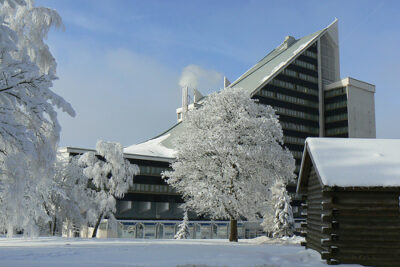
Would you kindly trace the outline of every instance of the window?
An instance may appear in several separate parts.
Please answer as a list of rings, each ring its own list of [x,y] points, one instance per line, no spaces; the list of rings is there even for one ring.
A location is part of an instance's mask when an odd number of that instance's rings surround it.
[[[279,114],[301,118],[316,121],[318,121],[318,115],[310,114],[303,112],[289,109],[280,107],[274,107],[274,108],[278,114]]]
[[[325,110],[330,110],[342,108],[347,107],[347,101],[342,101],[344,102],[340,102],[328,104],[325,106]]]
[[[347,120],[348,118],[348,117],[347,113],[343,114],[342,114],[331,116],[326,117],[325,121],[326,123],[338,121]]]
[[[299,78],[303,80],[315,83],[318,83],[318,78],[313,76],[308,75],[301,73],[299,73]]]
[[[326,130],[326,134],[327,136],[330,135],[335,135],[344,134],[348,133],[348,127],[341,127],[339,128],[335,128]]]
[[[319,132],[318,128],[311,127],[303,125],[291,123],[285,122],[281,122],[282,128],[287,129],[303,132],[311,133],[314,134],[318,134]]]
[[[305,139],[303,138],[294,137],[290,136],[284,136],[284,143],[288,143],[295,144],[304,145],[305,141]]]
[[[325,98],[328,98],[341,95],[346,95],[346,88],[343,87],[343,88],[334,89],[328,90],[324,92],[325,96]]]
[[[305,55],[312,58],[317,59],[318,57],[317,53],[312,52],[308,50],[304,52],[304,56]]]
[[[293,64],[307,69],[316,71],[317,70],[317,66],[313,64],[299,60],[300,59],[296,59],[293,63],[295,63]]]
[[[162,172],[168,169],[166,168],[151,166],[147,166],[139,165],[140,173],[142,175],[146,175],[157,176],[161,175]]]

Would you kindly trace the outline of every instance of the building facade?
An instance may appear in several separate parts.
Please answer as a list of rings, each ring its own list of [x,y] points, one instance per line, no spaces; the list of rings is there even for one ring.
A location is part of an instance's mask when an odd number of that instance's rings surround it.
[[[298,175],[306,137],[330,137],[375,138],[375,121],[374,100],[375,86],[352,78],[340,79],[338,24],[336,19],[331,25],[319,31],[299,39],[289,36],[285,38],[284,42],[232,83],[224,81],[225,90],[232,88],[242,88],[245,94],[265,105],[271,105],[279,116],[284,136],[284,144],[292,153],[296,161],[296,171]],[[169,187],[161,177],[161,172],[167,169],[174,158],[174,139],[183,132],[182,122],[185,112],[201,106],[202,101],[208,101],[194,87],[193,104],[188,102],[188,88],[182,88],[182,107],[177,109],[178,122],[165,132],[146,142],[130,146],[124,149],[125,155],[130,162],[138,165],[141,173],[135,177],[133,188],[117,204],[117,218],[127,225],[129,220],[135,221],[142,220],[181,220],[183,212],[178,206],[183,202],[179,194]],[[295,217],[300,217],[300,200],[295,198],[295,182],[287,187],[292,194]],[[203,221],[203,227],[214,229],[211,222],[194,214],[188,214],[191,220]],[[247,227],[245,222],[242,236],[246,236],[246,231],[256,231],[254,227]],[[67,148],[68,153],[83,153],[75,148]],[[193,226],[194,231],[202,232]],[[151,236],[157,236],[156,232]]]

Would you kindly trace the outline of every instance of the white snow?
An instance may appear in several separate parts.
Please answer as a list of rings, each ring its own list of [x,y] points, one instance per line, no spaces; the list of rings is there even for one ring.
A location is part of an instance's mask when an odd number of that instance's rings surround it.
[[[306,142],[311,153],[311,157],[316,165],[322,181],[324,185],[332,186],[351,187],[396,186],[400,186],[400,139],[370,139],[348,138],[307,138]]]
[[[170,136],[170,134],[166,134],[157,138],[149,140],[149,141],[142,143],[129,146],[124,149],[124,153],[136,154],[150,156],[161,157],[170,158],[174,158],[176,152],[172,149],[166,147],[161,143],[165,140]]]
[[[129,266],[157,266],[164,267],[194,264],[198,266],[229,266],[233,267],[238,266],[266,266],[291,266],[295,267],[308,266],[326,266],[319,253],[312,250],[307,250],[297,244],[298,240],[288,241],[283,240],[279,243],[268,242],[268,238],[261,238],[246,240],[241,240],[237,243],[230,243],[226,240],[154,240],[132,239],[83,239],[49,238],[29,239],[15,238],[9,239],[0,237],[0,257],[2,266]],[[262,239],[266,242],[258,242]]]

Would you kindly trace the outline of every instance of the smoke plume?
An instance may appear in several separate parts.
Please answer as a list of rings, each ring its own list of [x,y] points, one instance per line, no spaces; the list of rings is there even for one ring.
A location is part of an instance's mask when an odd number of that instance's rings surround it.
[[[201,89],[207,91],[211,89],[216,89],[214,88],[220,86],[222,79],[222,74],[218,72],[211,70],[206,70],[197,65],[192,64],[185,67],[182,72],[179,83],[180,87],[184,87],[187,86],[191,88]]]

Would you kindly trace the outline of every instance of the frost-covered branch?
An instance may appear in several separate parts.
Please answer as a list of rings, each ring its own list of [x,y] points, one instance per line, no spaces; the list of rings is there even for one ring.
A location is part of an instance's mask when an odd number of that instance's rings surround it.
[[[55,185],[53,181],[55,158],[61,129],[57,119],[57,108],[61,109],[72,116],[76,115],[70,104],[61,97],[51,91],[52,83],[56,78],[56,62],[44,40],[51,27],[57,27],[61,25],[61,19],[56,11],[45,8],[36,8],[32,0],[0,0],[0,114],[0,229],[10,236],[17,230],[23,231],[25,235],[37,235],[44,231],[44,227],[51,219],[51,200]]]
[[[184,122],[184,131],[176,141],[177,159],[172,165],[172,171],[165,172],[163,176],[168,177],[167,182],[183,195],[187,207],[200,214],[205,214],[215,218],[230,218],[233,224],[239,219],[244,218],[251,220],[258,219],[259,215],[263,213],[270,197],[269,189],[276,180],[289,181],[294,175],[295,162],[289,150],[283,148],[283,137],[282,130],[274,110],[269,106],[264,106],[249,98],[247,94],[240,89],[227,89],[221,92],[209,95],[201,108],[188,112]]]

